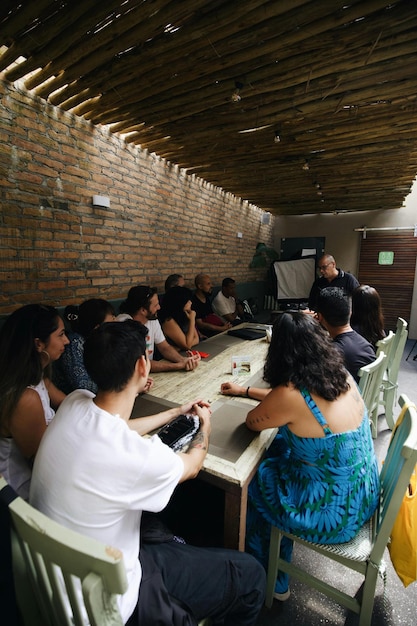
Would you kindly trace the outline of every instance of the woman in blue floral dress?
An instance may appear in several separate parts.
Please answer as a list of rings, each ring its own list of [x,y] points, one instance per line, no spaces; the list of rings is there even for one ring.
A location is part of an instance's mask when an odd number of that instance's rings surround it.
[[[367,412],[355,381],[345,369],[341,355],[328,336],[313,316],[303,313],[283,313],[275,324],[263,376],[272,389],[261,403],[248,413],[246,423],[250,429],[257,431],[279,426],[279,433],[276,437],[249,488],[246,549],[267,568],[270,528],[271,524],[307,540],[325,543],[340,543],[352,539],[377,508],[379,490],[379,476]],[[275,588],[275,597],[283,601],[289,596],[288,576],[280,571]],[[281,557],[291,560],[292,542],[284,537],[281,546]]]

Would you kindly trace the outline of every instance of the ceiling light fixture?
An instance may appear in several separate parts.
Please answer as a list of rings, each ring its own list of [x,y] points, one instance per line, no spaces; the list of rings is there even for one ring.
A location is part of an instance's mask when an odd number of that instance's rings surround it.
[[[235,89],[231,96],[231,101],[236,103],[241,101],[241,99],[240,92],[243,87],[243,83],[239,81],[235,81]]]
[[[238,134],[242,134],[249,133],[257,132],[265,129],[270,128],[271,125],[262,125],[264,126],[259,126],[242,130],[238,131]]]

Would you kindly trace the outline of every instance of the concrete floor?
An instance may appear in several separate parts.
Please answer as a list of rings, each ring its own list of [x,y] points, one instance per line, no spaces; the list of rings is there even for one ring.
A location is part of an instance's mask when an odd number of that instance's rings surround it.
[[[325,596],[294,579],[290,580],[291,597],[284,603],[275,600],[271,609],[264,608],[258,621],[258,626],[322,626],[326,624],[332,626],[357,626],[358,616],[345,609]],[[385,590],[381,579],[377,584],[372,622],[372,626],[417,626],[417,582],[413,583],[405,589],[392,567],[388,551],[386,551],[385,559],[387,566],[387,582]],[[363,577],[327,559],[325,565],[320,556],[297,545],[293,557],[294,561],[310,568],[319,576],[323,572],[333,585],[337,581],[339,588],[354,595],[360,588]],[[404,353],[399,376],[399,393],[406,393],[411,401],[417,403],[417,358],[414,362],[413,358],[417,353],[417,343],[414,347],[414,340],[408,340]],[[388,428],[384,415],[379,415],[378,436],[374,443],[380,463],[384,459],[391,432]],[[408,362],[406,359],[412,349]]]

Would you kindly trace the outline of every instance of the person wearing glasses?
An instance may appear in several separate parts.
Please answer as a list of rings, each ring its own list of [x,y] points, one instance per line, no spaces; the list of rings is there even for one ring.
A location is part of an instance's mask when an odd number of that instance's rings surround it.
[[[341,269],[336,266],[336,262],[333,256],[329,254],[325,254],[319,259],[317,268],[319,271],[320,275],[314,282],[310,292],[308,304],[311,311],[316,311],[318,295],[322,289],[331,286],[341,288],[346,296],[351,296],[354,290],[359,287],[359,283],[354,275]]]
[[[158,311],[161,309],[156,288],[144,285],[138,285],[133,287],[129,290],[127,299],[121,303],[119,308],[120,312],[116,319],[118,321],[124,321],[128,319],[134,319],[147,327],[148,333],[146,339],[148,354],[151,361],[151,372],[155,372],[176,371],[180,370],[191,371],[197,367],[201,358],[198,352],[187,351],[184,357],[171,345],[167,341],[157,317]],[[162,357],[162,360],[155,360],[155,347]]]

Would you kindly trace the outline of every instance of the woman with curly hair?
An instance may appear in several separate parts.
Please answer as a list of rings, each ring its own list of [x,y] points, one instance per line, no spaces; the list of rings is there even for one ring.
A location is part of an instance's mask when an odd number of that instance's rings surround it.
[[[43,435],[55,412],[65,396],[51,381],[51,364],[60,358],[69,341],[66,336],[63,321],[54,307],[37,304],[31,304],[19,308],[7,318],[0,332],[0,472],[21,497],[28,499],[32,468],[32,463]]]
[[[195,324],[196,313],[192,308],[192,293],[190,289],[182,286],[174,286],[166,292],[164,296],[158,318],[165,336],[171,345],[175,346],[179,350],[189,350],[199,343],[199,336]]]
[[[386,336],[384,328],[384,318],[382,308],[381,299],[377,291],[374,287],[367,285],[361,285],[352,292],[352,313],[350,323],[353,329],[364,337],[376,348],[377,342]]]
[[[249,487],[247,527],[247,549],[267,568],[270,528],[271,524],[307,540],[324,543],[339,543],[351,540],[376,509],[379,492],[379,475],[366,408],[354,380],[344,367],[342,356],[325,331],[313,317],[300,312],[282,314],[275,324],[264,370],[264,377],[271,389],[260,403],[247,414],[246,424],[251,430],[258,431],[279,427],[279,432]],[[283,601],[289,596],[288,575],[279,572],[275,588],[275,597]],[[292,542],[284,538],[281,545],[281,557],[291,560]]]

